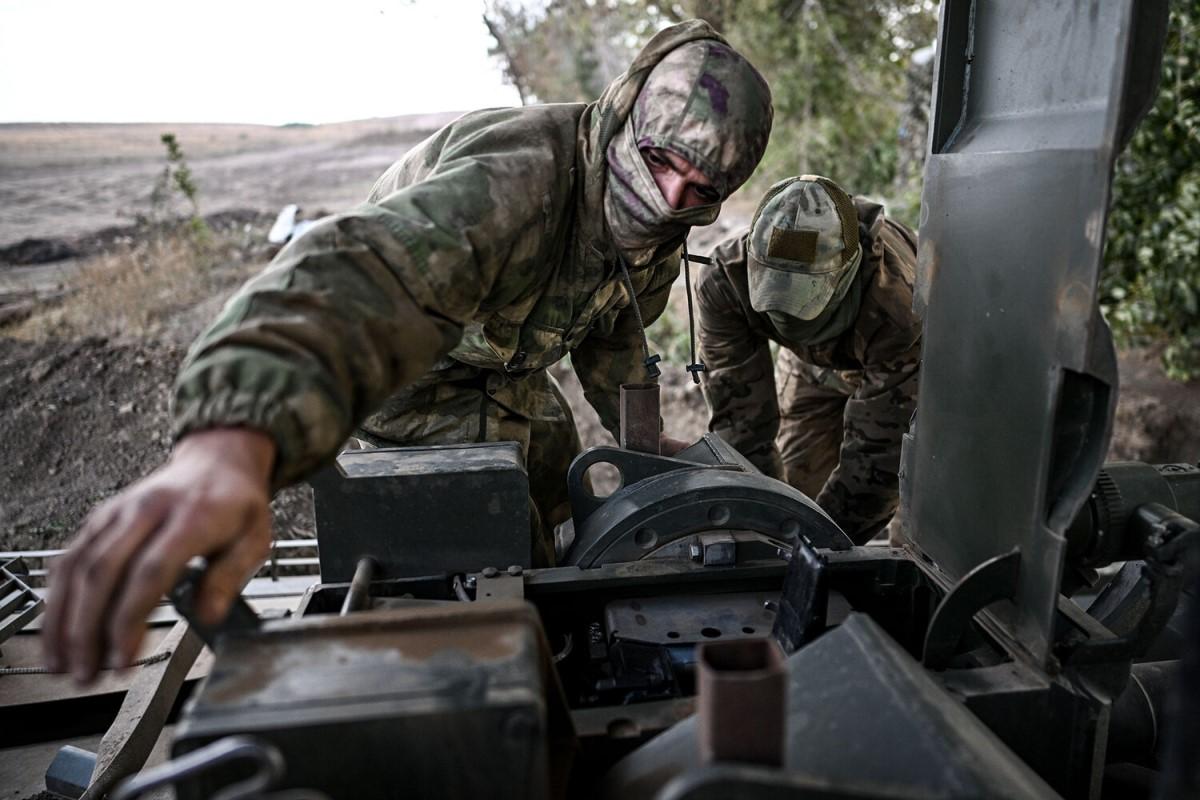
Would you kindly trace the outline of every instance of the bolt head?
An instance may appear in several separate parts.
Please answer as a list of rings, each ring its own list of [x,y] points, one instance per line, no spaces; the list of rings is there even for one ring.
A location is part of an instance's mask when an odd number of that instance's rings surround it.
[[[488,566],[484,568],[481,572],[485,578],[494,578],[498,576],[499,572],[497,568]]]
[[[522,574],[523,568],[519,565],[510,565],[507,569],[507,574],[511,576],[518,576]]]

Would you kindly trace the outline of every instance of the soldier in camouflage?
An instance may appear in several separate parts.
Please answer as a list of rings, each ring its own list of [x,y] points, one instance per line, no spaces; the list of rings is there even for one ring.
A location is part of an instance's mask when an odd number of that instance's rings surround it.
[[[175,386],[175,448],[168,464],[92,512],[70,552],[56,562],[43,637],[50,666],[90,681],[105,654],[118,665],[133,659],[146,615],[194,555],[210,557],[196,603],[202,619],[217,620],[270,547],[268,491],[298,481],[329,460],[356,429],[370,442],[407,444],[515,440],[525,446],[535,501],[547,525],[559,517],[566,466],[579,445],[574,426],[546,368],[567,354],[604,426],[617,431],[620,383],[645,380],[640,318],[648,323],[661,314],[679,267],[678,251],[691,226],[712,223],[722,202],[751,175],[765,148],[772,116],[769,89],[753,67],[702,21],[660,31],[598,101],[468,113],[418,146],[380,178],[365,205],[322,221],[282,250],[267,269],[239,292],[191,349]],[[551,558],[550,540],[543,538],[540,562]]]
[[[767,474],[785,481],[810,496],[859,544],[869,540],[887,524],[897,508],[901,441],[915,408],[922,323],[911,309],[917,242],[912,230],[886,217],[881,206],[861,198],[852,199],[832,181],[818,176],[803,176],[776,183],[761,202],[749,231],[726,240],[714,249],[712,266],[701,272],[697,285],[700,348],[708,373],[703,389],[711,412],[710,427]],[[770,343],[779,345],[779,363],[773,366]],[[776,373],[783,379],[777,395]]]

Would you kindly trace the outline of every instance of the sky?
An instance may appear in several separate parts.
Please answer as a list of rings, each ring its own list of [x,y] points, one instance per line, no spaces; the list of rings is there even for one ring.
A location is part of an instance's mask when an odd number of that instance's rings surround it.
[[[316,123],[520,104],[516,89],[504,84],[499,63],[486,53],[492,41],[482,21],[482,0],[203,0],[0,0],[0,122],[167,122]]]

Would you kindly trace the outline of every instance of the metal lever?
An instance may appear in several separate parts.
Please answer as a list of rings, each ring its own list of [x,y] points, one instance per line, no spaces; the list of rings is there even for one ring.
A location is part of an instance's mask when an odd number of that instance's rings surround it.
[[[258,631],[261,621],[257,614],[246,602],[240,594],[235,598],[224,619],[215,625],[208,625],[200,621],[196,608],[196,595],[200,581],[207,569],[207,561],[202,558],[197,558],[189,562],[181,579],[170,592],[169,597],[175,609],[210,649],[213,649],[217,638],[226,633],[245,633]]]

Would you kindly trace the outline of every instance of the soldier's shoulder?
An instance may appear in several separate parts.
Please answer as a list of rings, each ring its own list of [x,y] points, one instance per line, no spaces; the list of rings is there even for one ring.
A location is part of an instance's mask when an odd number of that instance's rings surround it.
[[[577,103],[556,103],[525,106],[489,108],[468,112],[447,125],[443,130],[451,130],[458,137],[473,135],[480,131],[508,130],[545,131],[557,129],[567,129],[573,133],[587,105]]]
[[[713,249],[710,255],[711,264],[704,265],[697,271],[697,288],[700,295],[710,302],[719,302],[726,305],[738,304],[742,295],[748,296],[748,280],[746,272],[746,242],[749,231],[742,231],[731,235],[720,241]]]
[[[899,328],[908,329],[920,324],[920,320],[913,308],[913,301],[917,256],[916,235],[906,226],[889,218],[881,218],[874,233],[870,256],[876,263],[867,292],[869,303],[874,312]]]
[[[538,106],[485,109],[467,113],[446,125],[414,147],[384,173],[371,192],[371,199],[376,200],[399,189],[452,169],[461,169],[464,164],[483,172],[490,179],[516,179],[526,184],[548,181],[558,183],[557,177],[569,172],[574,163],[575,137],[580,117],[585,107],[581,104],[554,104]]]

